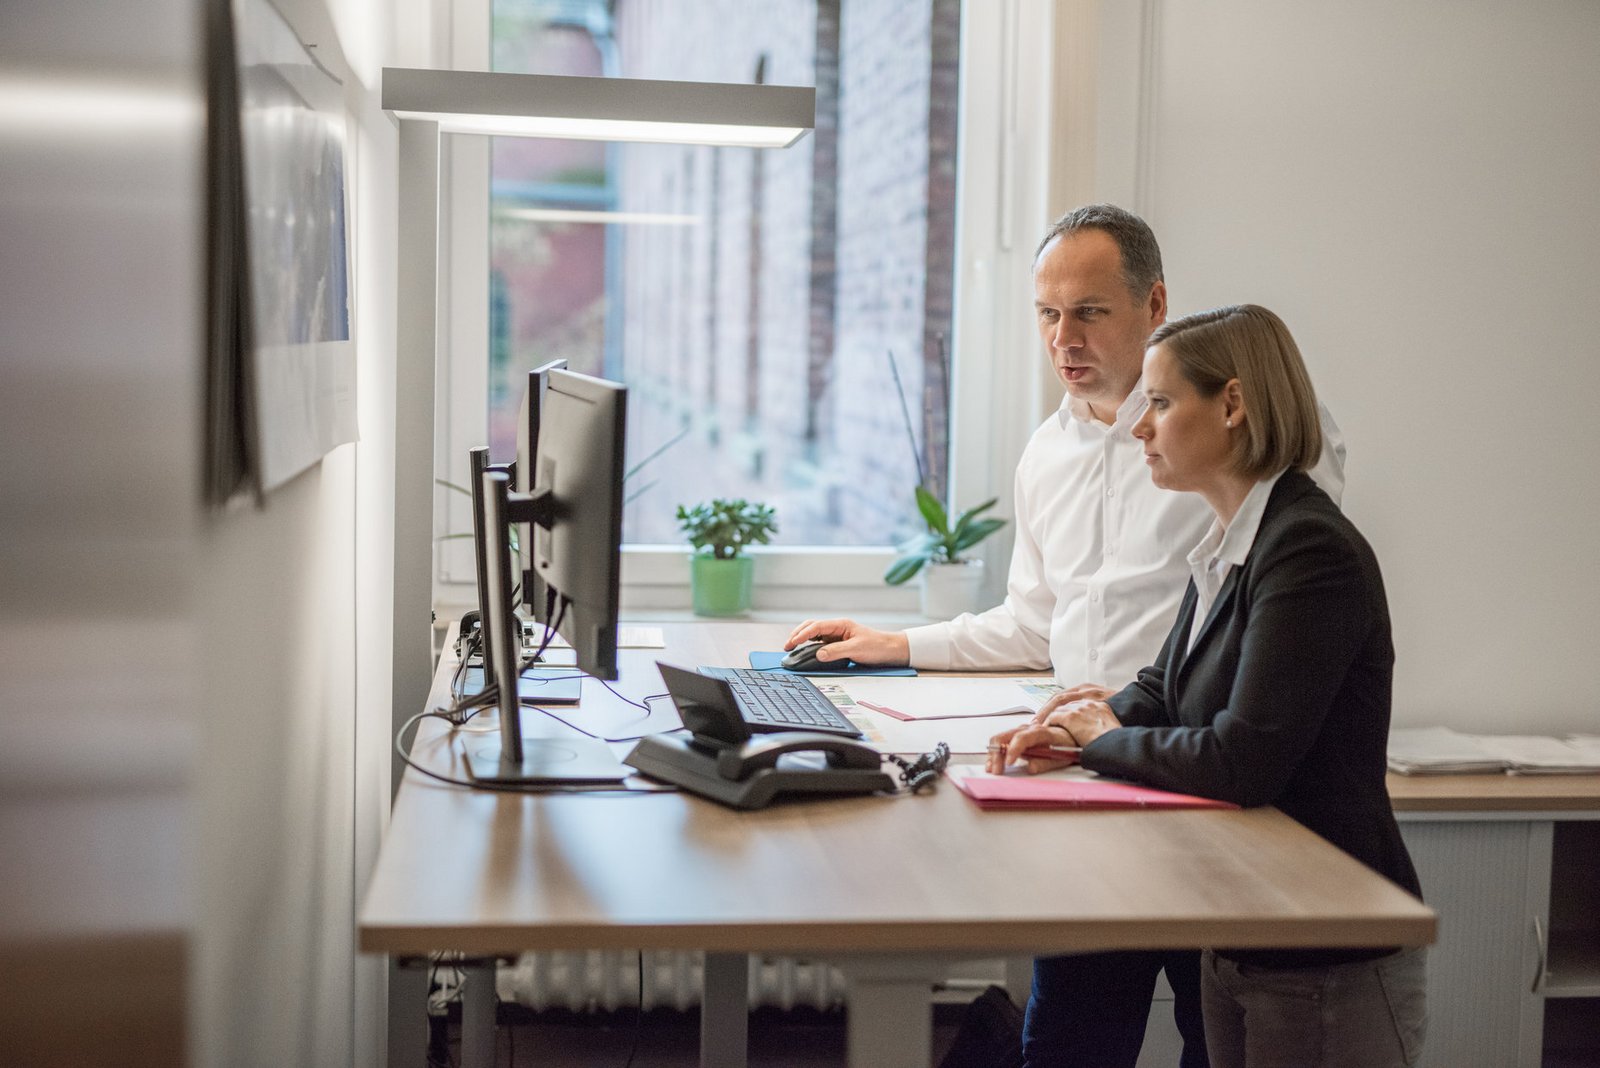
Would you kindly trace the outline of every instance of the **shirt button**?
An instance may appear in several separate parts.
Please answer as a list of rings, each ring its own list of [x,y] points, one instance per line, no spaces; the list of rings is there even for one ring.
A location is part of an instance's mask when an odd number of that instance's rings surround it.
[[[1108,487],[1106,490],[1106,497],[1113,497],[1115,492],[1113,487]]]
[[[1091,594],[1091,600],[1095,603],[1099,603],[1101,599],[1101,595],[1099,591],[1096,591]]]
[[[1092,661],[1096,661],[1098,658],[1098,650],[1089,650],[1089,659]]]

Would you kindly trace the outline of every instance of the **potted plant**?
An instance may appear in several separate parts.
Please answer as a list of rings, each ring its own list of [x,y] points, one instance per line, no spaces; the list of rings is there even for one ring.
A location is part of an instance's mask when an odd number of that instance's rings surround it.
[[[947,511],[941,502],[920,484],[915,490],[917,505],[928,530],[897,547],[901,554],[891,565],[884,577],[889,585],[901,585],[919,573],[923,573],[922,612],[931,618],[946,619],[976,609],[983,578],[983,561],[964,558],[960,555],[1003,527],[1007,520],[978,517],[998,502],[995,497],[961,513],[952,527]]]
[[[747,613],[751,605],[753,560],[741,552],[747,545],[766,544],[777,529],[773,509],[769,506],[740,499],[717,499],[688,508],[677,506],[676,519],[695,552],[691,559],[691,584],[694,613],[703,616],[732,616]]]

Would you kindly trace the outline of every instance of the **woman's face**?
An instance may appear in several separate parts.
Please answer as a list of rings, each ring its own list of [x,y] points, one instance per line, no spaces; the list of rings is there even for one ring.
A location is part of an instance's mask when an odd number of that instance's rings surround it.
[[[1201,492],[1232,473],[1232,435],[1242,430],[1243,411],[1236,407],[1237,388],[1225,388],[1210,398],[1203,397],[1183,375],[1161,344],[1148,349],[1143,360],[1143,380],[1148,406],[1131,431],[1144,445],[1145,457],[1155,484],[1163,489]]]

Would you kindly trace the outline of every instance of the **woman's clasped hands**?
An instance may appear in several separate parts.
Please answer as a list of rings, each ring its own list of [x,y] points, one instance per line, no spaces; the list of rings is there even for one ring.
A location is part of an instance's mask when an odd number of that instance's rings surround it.
[[[1121,727],[1120,722],[1104,699],[1113,692],[1101,686],[1081,685],[1054,695],[1042,706],[1029,723],[999,733],[990,739],[984,770],[998,775],[1012,765],[1021,763],[1031,775],[1076,763],[1080,749],[1108,731]]]

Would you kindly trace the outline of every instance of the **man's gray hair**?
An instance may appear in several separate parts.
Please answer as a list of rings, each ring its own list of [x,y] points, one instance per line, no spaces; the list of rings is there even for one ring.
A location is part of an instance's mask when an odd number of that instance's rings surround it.
[[[1085,230],[1099,230],[1108,234],[1119,247],[1125,283],[1136,300],[1142,300],[1163,277],[1160,249],[1152,230],[1139,216],[1114,205],[1101,203],[1083,206],[1064,214],[1047,231],[1036,250],[1034,261],[1036,267],[1040,255],[1053,240]]]

